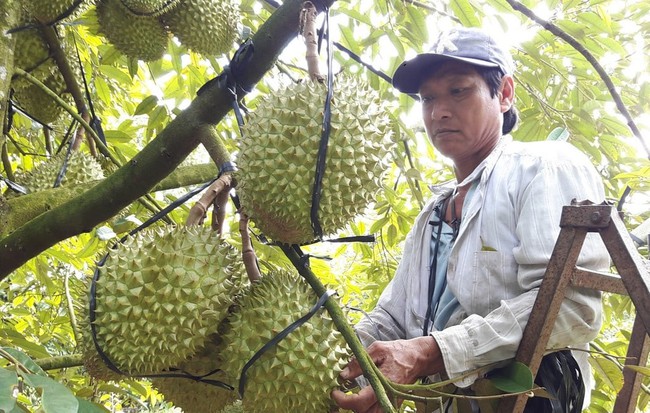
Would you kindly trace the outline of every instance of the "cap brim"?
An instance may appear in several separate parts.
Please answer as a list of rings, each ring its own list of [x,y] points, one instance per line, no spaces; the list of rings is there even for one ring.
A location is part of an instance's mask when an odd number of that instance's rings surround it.
[[[402,63],[396,70],[393,76],[392,81],[393,86],[401,92],[414,94],[418,92],[421,85],[427,76],[429,76],[435,69],[437,65],[445,61],[453,60],[466,62],[475,65],[486,67],[499,67],[498,64],[478,59],[430,53],[422,53],[415,57]]]

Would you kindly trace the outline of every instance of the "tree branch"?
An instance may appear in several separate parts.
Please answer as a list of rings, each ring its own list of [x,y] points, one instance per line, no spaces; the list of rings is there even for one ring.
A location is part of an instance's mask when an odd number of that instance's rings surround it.
[[[626,119],[627,125],[634,135],[638,138],[648,157],[650,160],[650,151],[641,133],[624,103],[613,82],[605,70],[598,62],[596,58],[579,42],[573,37],[552,23],[539,17],[531,10],[516,0],[506,0],[514,10],[518,11],[526,16],[553,34],[566,42],[582,55],[591,64],[605,84],[619,111]]]
[[[74,367],[78,367],[83,365],[83,358],[81,354],[71,354],[73,355],[57,356],[34,360],[35,363],[44,370],[51,370]]]
[[[89,190],[102,181],[92,181],[84,184],[47,189],[22,196],[10,198],[0,203],[0,238],[8,235],[15,230],[41,214],[55,208],[82,193]],[[184,187],[204,183],[215,177],[218,172],[213,163],[182,167],[176,170],[156,185],[151,192]]]

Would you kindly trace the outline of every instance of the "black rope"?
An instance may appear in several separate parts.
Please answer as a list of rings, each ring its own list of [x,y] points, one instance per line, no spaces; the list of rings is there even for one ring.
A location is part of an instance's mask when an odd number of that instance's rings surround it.
[[[27,117],[31,120],[39,124],[43,127],[49,129],[47,130],[53,131],[54,129],[46,123],[41,120],[30,114],[24,109],[14,101],[12,99],[11,104],[13,108]]]
[[[89,87],[82,61],[80,55],[76,35],[74,33],[74,42],[82,79],[84,84],[85,93],[91,118],[89,124],[100,140],[106,147],[108,146],[104,131],[101,125],[101,121],[96,114]],[[99,150],[105,157],[110,157],[110,154],[100,145]]]
[[[319,209],[321,197],[322,186],[322,182],[326,166],[327,150],[331,128],[331,102],[333,91],[332,47],[332,41],[330,33],[329,16],[329,8],[326,7],[323,33],[327,40],[327,68],[328,72],[327,81],[327,93],[325,103],[320,143],[317,158],[314,182],[312,193],[311,210],[310,217],[313,231],[316,238],[320,240],[322,237],[322,228],[319,219]]]
[[[157,9],[151,12],[142,12],[132,9],[129,5],[125,4],[124,0],[120,0],[121,5],[130,13],[137,16],[146,17],[151,17],[156,16],[162,13],[170,6],[174,3],[182,0],[168,0]]]
[[[306,322],[317,313],[320,308],[324,305],[328,298],[336,293],[334,290],[328,290],[323,294],[322,294],[316,303],[309,312],[291,324],[275,336],[254,354],[248,362],[244,366],[240,375],[238,392],[242,400],[246,383],[246,372],[265,352],[277,344],[295,330]]]
[[[28,192],[27,188],[12,181],[7,178],[4,178],[1,174],[0,176],[0,181],[2,181],[6,183],[9,188],[10,189],[23,195],[28,193]]]
[[[101,259],[97,264],[91,282],[89,302],[89,317],[91,334],[94,346],[100,357],[107,367],[118,374],[133,377],[172,377],[168,375],[177,373],[163,373],[165,376],[155,375],[133,375],[127,374],[118,368],[112,361],[100,346],[97,336],[96,315],[96,288],[100,273],[99,269],[105,264],[111,250],[115,248],[131,236],[148,227],[165,216],[170,212],[210,186],[215,181],[224,173],[237,169],[233,162],[226,162],[220,169],[219,176],[201,186],[190,191],[169,205],[136,228],[130,231],[118,241],[111,246],[109,250]],[[213,380],[206,380],[203,378],[212,374],[212,372],[202,376],[194,376],[181,370],[177,370],[183,372],[173,377],[185,377],[210,384],[214,384],[226,388],[233,389],[232,386]]]
[[[53,185],[53,188],[56,188],[60,186],[62,181],[65,176],[67,170],[68,164],[72,154],[72,150],[74,145],[74,139],[71,139],[68,145],[67,151],[60,169]]]

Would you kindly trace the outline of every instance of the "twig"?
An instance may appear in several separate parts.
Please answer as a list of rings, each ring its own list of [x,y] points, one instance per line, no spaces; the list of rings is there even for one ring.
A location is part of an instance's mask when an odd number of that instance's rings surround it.
[[[556,36],[562,39],[584,56],[596,71],[604,82],[620,113],[624,116],[627,121],[627,126],[639,140],[650,160],[650,149],[646,144],[645,140],[616,89],[610,77],[594,56],[580,43],[573,37],[552,23],[543,19],[538,16],[531,10],[516,0],[506,0],[514,10],[518,11],[526,16]]]
[[[61,46],[61,43],[54,26],[41,26],[40,30],[49,47],[50,52],[58,68],[66,83],[66,89],[72,96],[77,110],[79,114],[87,122],[90,118],[89,110],[85,102],[83,94],[70,64]],[[79,129],[76,135],[74,144],[76,150],[84,136],[83,129]],[[88,143],[91,155],[97,157],[96,147],[93,140],[89,138]]]
[[[314,4],[310,1],[304,1],[300,16],[300,32],[304,39],[306,47],[306,58],[310,79],[313,81],[323,82],[325,78],[320,72],[318,57],[318,45],[316,23],[316,18],[318,13]]]
[[[26,78],[26,79],[40,88],[49,96],[53,99],[76,120],[83,126],[86,131],[93,139],[98,147],[102,149],[103,153],[107,154],[110,160],[117,165],[121,166],[120,162],[113,156],[90,125],[67,103],[56,93],[50,89],[32,75],[19,68],[15,68],[15,73]]]
[[[248,228],[248,224],[249,218],[244,213],[240,214],[239,229],[241,237],[242,247],[242,259],[244,263],[250,283],[261,280],[262,276],[257,262],[257,258],[251,242],[250,234]]]
[[[232,179],[229,174],[224,174],[207,188],[203,193],[201,197],[192,207],[189,212],[188,217],[186,220],[186,225],[199,225],[203,223],[208,209],[209,207],[218,196],[220,193],[225,192],[227,195],[230,190]]]

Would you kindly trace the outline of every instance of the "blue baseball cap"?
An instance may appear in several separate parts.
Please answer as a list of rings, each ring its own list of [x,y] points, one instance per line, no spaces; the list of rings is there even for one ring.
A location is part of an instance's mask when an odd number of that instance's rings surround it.
[[[403,62],[394,73],[392,81],[394,87],[404,93],[417,93],[423,81],[435,69],[436,65],[444,61],[453,60],[461,61],[479,66],[500,68],[504,74],[513,74],[514,66],[510,53],[491,36],[481,29],[461,27],[442,32],[436,42],[428,52],[422,53],[411,59]]]

